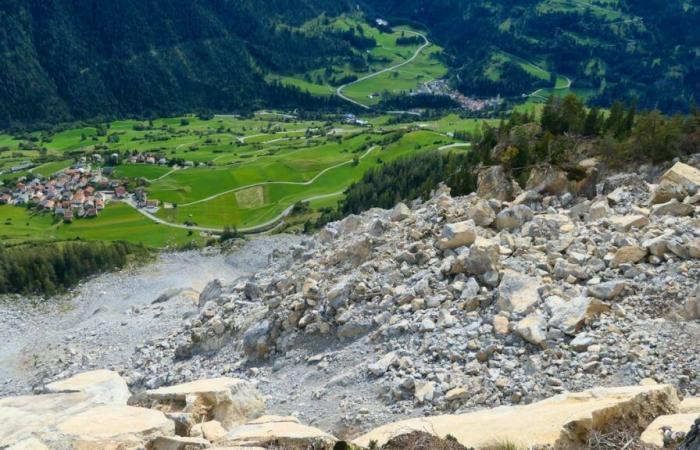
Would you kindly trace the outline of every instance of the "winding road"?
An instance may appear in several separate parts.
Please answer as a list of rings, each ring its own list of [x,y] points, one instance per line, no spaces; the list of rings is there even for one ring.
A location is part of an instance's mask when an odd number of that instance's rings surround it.
[[[551,88],[541,88],[529,94],[523,94],[524,97],[536,97],[545,98],[540,95],[539,94],[543,91],[548,89],[557,90],[562,90],[569,89],[573,83],[571,79],[563,75],[559,75],[563,77],[564,77],[567,81],[566,85],[557,87],[556,86]]]
[[[426,47],[430,46],[430,42],[424,34],[407,30],[406,32],[421,37],[425,43],[418,48],[412,57],[403,62],[362,77],[352,82],[343,85],[337,88],[336,93],[342,99],[368,110],[372,108],[371,107],[348,97],[341,92],[346,88],[353,85],[375,77],[385,73],[390,72],[406,65],[414,61]]]

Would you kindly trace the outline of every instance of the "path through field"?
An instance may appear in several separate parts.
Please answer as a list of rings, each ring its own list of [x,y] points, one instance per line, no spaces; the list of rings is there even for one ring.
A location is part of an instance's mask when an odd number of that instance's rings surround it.
[[[258,183],[242,186],[215,194],[207,198],[179,205],[183,207],[190,206],[209,201],[224,195],[233,193],[255,187],[270,185],[286,185],[307,186],[312,184],[319,178],[330,171],[353,163],[353,160],[349,160],[324,169],[310,180],[302,182],[274,181]],[[175,228],[186,229],[210,233],[221,233],[223,229],[195,226],[191,226],[169,222],[157,217],[144,209],[138,208],[133,200],[129,199],[124,202],[138,211],[138,212],[157,223]],[[269,230],[291,213],[294,205],[290,205],[289,207],[267,222],[251,227],[238,229],[239,232],[250,234],[261,233]],[[341,194],[345,190],[327,194],[316,195],[302,200],[302,202],[308,202],[327,198]],[[368,156],[371,152],[378,148],[378,146],[373,146],[357,159],[363,159]]]
[[[403,62],[362,77],[352,82],[343,85],[337,88],[336,92],[339,97],[349,102],[366,109],[371,109],[371,107],[360,102],[345,96],[342,92],[345,88],[394,70],[404,66],[414,61],[426,47],[428,47],[431,43],[424,34],[410,31],[406,31],[406,33],[410,33],[414,35],[419,36],[424,40],[424,44],[418,48],[412,57]]]

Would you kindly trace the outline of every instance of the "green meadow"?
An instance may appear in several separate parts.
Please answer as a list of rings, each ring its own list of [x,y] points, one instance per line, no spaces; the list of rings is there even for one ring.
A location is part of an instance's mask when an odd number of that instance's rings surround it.
[[[275,220],[297,202],[308,201],[312,208],[334,207],[343,198],[343,191],[369,169],[409,154],[433,150],[461,143],[450,137],[454,131],[475,133],[482,125],[483,120],[462,118],[455,114],[425,121],[418,119],[411,123],[395,123],[390,115],[374,115],[363,118],[371,125],[364,127],[345,123],[338,117],[315,121],[303,120],[267,112],[249,117],[217,116],[207,121],[190,116],[144,121],[125,120],[92,126],[80,126],[51,134],[33,133],[31,140],[40,149],[27,152],[26,161],[34,162],[33,174],[47,176],[64,169],[83,157],[90,161],[93,153],[121,153],[121,163],[115,166],[112,177],[146,188],[150,198],[160,200],[164,206],[154,214],[172,225],[195,224],[203,227],[220,229],[226,226],[249,228]],[[76,219],[71,225],[56,221],[48,214],[39,214],[25,208],[10,206],[0,207],[0,236],[5,244],[30,240],[83,239],[139,241],[156,248],[177,247],[207,239],[199,233],[158,223],[123,202],[112,202],[95,219]],[[126,155],[135,152],[151,152],[159,157],[184,159],[192,162],[193,168],[128,163]],[[10,149],[1,155],[17,152],[28,143],[29,136],[0,135],[0,142]],[[30,172],[6,174],[5,179],[11,181]],[[450,151],[467,151],[468,146],[448,147]]]
[[[157,224],[142,215],[129,206],[121,203],[112,203],[97,218],[77,220],[71,224],[55,222],[49,214],[33,213],[26,208],[4,205],[0,207],[0,240],[7,245],[31,241],[43,241],[76,239],[91,240],[122,240],[144,244],[152,248],[181,247],[191,242],[201,242],[203,238],[196,234],[191,234],[186,230],[173,228]]]

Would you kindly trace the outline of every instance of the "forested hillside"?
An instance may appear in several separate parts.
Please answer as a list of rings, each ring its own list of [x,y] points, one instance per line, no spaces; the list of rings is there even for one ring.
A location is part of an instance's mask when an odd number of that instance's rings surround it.
[[[322,65],[326,56],[348,54],[350,45],[336,36],[313,35],[296,31],[296,26],[324,11],[332,15],[341,12],[340,1],[322,0],[209,1],[135,0],[100,1],[96,0],[7,0],[0,3],[0,51],[3,55],[0,67],[0,127],[18,124],[33,124],[99,116],[166,114],[200,109],[225,110],[266,105],[273,99],[275,105],[308,103],[299,92],[265,84],[262,70],[301,71]]]
[[[700,90],[700,9],[697,2],[650,0],[639,1],[621,0],[509,0],[487,1],[435,0],[364,0],[378,15],[391,18],[404,18],[423,25],[431,31],[433,38],[451,54],[456,84],[467,94],[517,96],[534,91],[533,87],[553,86],[554,79],[548,81],[546,73],[569,77],[579,92],[608,107],[614,99],[637,99],[641,107],[648,108],[658,107],[669,112],[688,109],[696,99],[694,94]]]

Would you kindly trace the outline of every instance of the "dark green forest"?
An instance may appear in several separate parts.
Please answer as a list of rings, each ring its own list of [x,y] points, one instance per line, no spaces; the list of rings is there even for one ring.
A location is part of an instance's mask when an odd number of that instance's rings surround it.
[[[326,36],[301,33],[295,27],[325,11],[331,15],[341,12],[340,2],[329,0],[214,0],[173,1],[169,0],[5,0],[0,3],[0,51],[3,55],[0,67],[0,127],[58,122],[97,117],[108,118],[131,115],[158,116],[201,110],[224,111],[259,108],[270,105],[282,107],[300,105],[315,109],[327,106],[326,101],[305,95],[300,91],[266,83],[260,68],[279,71],[301,71],[321,66],[327,56],[350,54],[350,44],[340,36]]]
[[[688,111],[696,101],[700,86],[700,5],[696,2],[673,0],[620,0],[618,6],[607,6],[594,2],[572,2],[573,6],[590,5],[576,9],[548,10],[542,0],[461,1],[457,0],[365,0],[377,15],[422,25],[431,32],[432,39],[446,48],[459,89],[468,94],[516,96],[532,91],[542,83],[515,64],[506,64],[500,80],[492,80],[484,75],[484,69],[494,51],[502,51],[548,66],[553,72],[571,77],[576,88],[591,90],[594,104],[609,106],[616,99],[630,100],[636,98],[640,107],[647,109],[658,108],[666,112]]]
[[[36,244],[25,244],[9,247],[0,247],[0,294],[14,293],[51,295],[74,286],[86,277],[106,271],[123,268],[128,262],[148,257],[149,252],[145,247],[125,242],[91,242],[71,241]]]

